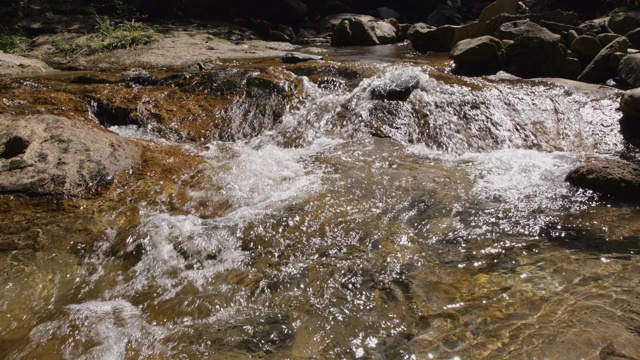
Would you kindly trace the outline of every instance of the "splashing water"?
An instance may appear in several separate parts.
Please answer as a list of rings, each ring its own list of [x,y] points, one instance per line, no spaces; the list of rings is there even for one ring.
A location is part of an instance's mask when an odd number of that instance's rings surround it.
[[[188,197],[229,204],[218,216],[173,213],[164,208],[140,208],[140,222],[123,237],[119,228],[83,263],[71,303],[51,305],[55,310],[30,329],[26,340],[11,343],[10,358],[33,358],[49,352],[60,358],[128,359],[161,357],[184,358],[377,358],[382,359],[443,358],[593,356],[610,341],[627,354],[636,355],[632,345],[639,342],[630,331],[640,320],[628,310],[638,305],[637,280],[630,276],[640,265],[635,257],[605,262],[589,253],[568,252],[540,236],[543,228],[562,221],[579,221],[611,210],[592,194],[574,189],[562,180],[587,154],[610,154],[622,148],[616,122],[616,94],[612,90],[597,98],[568,86],[544,82],[475,80],[449,77],[427,67],[380,64],[378,74],[352,86],[324,87],[300,77],[303,94],[270,129],[260,118],[262,132],[244,142],[212,142],[202,154],[207,181],[187,190]],[[409,84],[415,88],[405,101],[379,100],[376,95]],[[586,327],[600,336],[586,336],[591,345],[574,334]],[[143,139],[150,135],[121,127],[120,133]],[[561,341],[583,345],[580,349],[563,350]],[[627,219],[638,219],[635,211],[626,209]]]

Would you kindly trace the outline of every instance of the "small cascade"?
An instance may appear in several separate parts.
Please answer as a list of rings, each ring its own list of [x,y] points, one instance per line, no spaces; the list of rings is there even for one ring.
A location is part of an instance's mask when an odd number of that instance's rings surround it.
[[[618,101],[614,91],[595,101],[578,90],[548,82],[532,82],[504,81],[499,83],[477,80],[449,84],[429,76],[429,68],[394,65],[380,67],[379,75],[365,79],[354,89],[324,89],[309,81],[303,81],[306,97],[302,104],[286,113],[281,122],[275,129],[275,138],[278,143],[297,146],[307,144],[317,137],[333,137],[348,139],[371,135],[392,138],[405,144],[423,143],[432,150],[458,154],[469,152],[483,152],[502,149],[528,149],[542,151],[586,151],[613,152],[620,148],[616,111]],[[377,94],[404,87],[410,94],[405,101],[380,99]]]
[[[39,357],[49,353],[63,359],[196,358],[363,358],[390,359],[480,357],[516,354],[534,358],[540,353],[536,341],[548,341],[549,328],[539,337],[532,328],[556,323],[558,316],[575,319],[587,309],[601,319],[614,318],[613,322],[632,323],[610,307],[629,308],[640,306],[636,298],[624,297],[628,287],[639,284],[621,269],[638,267],[635,257],[614,269],[594,254],[567,253],[546,243],[541,230],[566,220],[591,224],[604,207],[596,195],[573,188],[564,182],[564,175],[586,156],[614,153],[623,147],[617,129],[616,90],[600,90],[598,97],[570,84],[539,81],[458,78],[425,66],[398,63],[391,65],[368,64],[376,73],[354,84],[328,79],[341,86],[326,86],[311,75],[298,76],[285,68],[276,68],[240,77],[248,90],[222,104],[214,114],[228,122],[209,142],[195,146],[165,139],[159,142],[153,130],[130,124],[110,126],[112,130],[129,137],[155,141],[154,146],[182,146],[201,161],[196,184],[178,182],[183,206],[139,204],[139,221],[128,228],[111,227],[103,242],[88,252],[79,267],[77,279],[62,303],[51,302],[50,311],[3,354],[15,359]],[[227,71],[213,85],[189,84],[214,97],[233,87],[236,71]],[[603,285],[596,280],[611,272],[623,279],[624,286]],[[225,204],[210,213],[190,204]],[[534,335],[527,349],[519,345]],[[564,324],[563,334],[577,326]],[[11,309],[8,299],[0,306]],[[580,327],[591,324],[580,319]]]

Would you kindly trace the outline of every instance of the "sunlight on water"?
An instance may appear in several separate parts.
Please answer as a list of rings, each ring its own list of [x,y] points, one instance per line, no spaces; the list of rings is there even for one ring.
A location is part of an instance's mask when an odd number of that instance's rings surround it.
[[[627,310],[640,304],[626,295],[624,287],[612,288],[604,280],[615,279],[633,289],[639,284],[630,276],[640,268],[635,258],[615,259],[599,254],[572,252],[544,240],[540,231],[567,218],[588,218],[589,212],[602,206],[596,195],[574,189],[563,181],[566,174],[591,153],[615,153],[621,146],[616,127],[616,98],[613,92],[596,99],[559,85],[510,81],[498,85],[481,79],[461,79],[448,83],[429,73],[435,70],[416,66],[379,65],[379,73],[352,87],[325,88],[301,77],[303,92],[272,128],[264,118],[238,123],[245,135],[259,128],[253,139],[233,142],[213,141],[199,155],[205,163],[197,169],[201,181],[193,186],[181,182],[189,204],[205,199],[207,204],[223,204],[215,215],[177,207],[140,205],[136,225],[126,229],[111,227],[104,242],[84,256],[74,290],[28,331],[27,340],[12,343],[11,358],[33,358],[50,354],[63,359],[212,358],[337,358],[412,359],[548,358],[561,348],[558,338],[580,343],[575,332],[600,327],[622,339],[635,339],[629,330],[639,323]],[[110,129],[133,139],[156,141],[154,133],[127,126]],[[405,101],[379,100],[379,95],[408,84],[415,88]],[[246,96],[233,105],[238,114],[259,110],[259,105]],[[587,336],[600,350],[607,340]],[[624,327],[604,321],[611,316]],[[629,210],[630,223],[638,215]]]

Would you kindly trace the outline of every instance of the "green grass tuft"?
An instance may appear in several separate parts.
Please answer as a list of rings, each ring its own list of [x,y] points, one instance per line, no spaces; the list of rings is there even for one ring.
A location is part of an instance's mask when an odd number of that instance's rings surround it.
[[[6,53],[24,53],[30,51],[31,47],[30,44],[30,40],[26,36],[18,34],[0,34],[0,50]]]
[[[97,33],[91,34],[82,40],[77,40],[72,42],[68,42],[62,37],[56,38],[55,43],[58,50],[64,53],[78,55],[83,54],[87,55],[116,49],[129,48],[138,45],[148,44],[152,41],[155,35],[155,31],[147,26],[131,23],[125,23],[117,25],[110,19],[106,17],[96,15],[96,27]]]

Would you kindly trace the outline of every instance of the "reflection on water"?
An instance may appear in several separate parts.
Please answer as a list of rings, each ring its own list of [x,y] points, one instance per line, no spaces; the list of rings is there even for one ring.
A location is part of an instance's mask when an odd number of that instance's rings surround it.
[[[10,275],[0,296],[0,355],[7,358],[123,359],[152,358],[369,358],[374,359],[599,358],[603,352],[639,358],[640,295],[637,276],[640,264],[634,252],[614,252],[568,245],[561,238],[567,234],[595,234],[593,240],[630,242],[640,229],[640,212],[633,206],[613,206],[592,194],[572,188],[563,181],[565,174],[579,163],[587,151],[603,153],[619,150],[619,135],[605,132],[615,127],[615,94],[595,101],[561,86],[482,83],[479,89],[436,81],[418,67],[381,68],[385,71],[352,90],[320,88],[306,81],[307,98],[300,106],[290,109],[277,128],[247,142],[213,143],[200,155],[206,164],[196,170],[203,180],[183,191],[193,204],[205,200],[226,205],[217,216],[201,215],[195,207],[187,214],[178,214],[161,207],[139,206],[140,222],[132,229],[112,228],[101,244],[85,254],[78,264],[70,254],[62,260],[35,262],[18,277],[14,266],[1,271]],[[404,77],[415,77],[421,84],[405,103],[371,100],[370,89]],[[127,128],[120,132],[136,138],[136,130]]]

